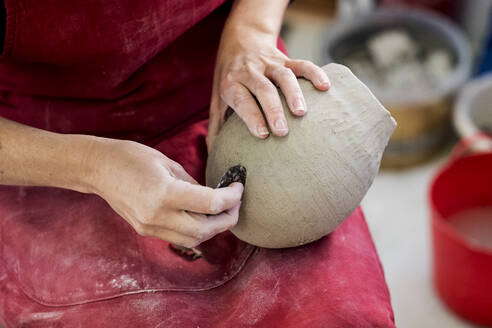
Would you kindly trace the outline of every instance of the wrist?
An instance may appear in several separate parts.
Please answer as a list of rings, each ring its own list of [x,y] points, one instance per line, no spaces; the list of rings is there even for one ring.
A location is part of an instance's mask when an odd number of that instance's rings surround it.
[[[105,139],[86,135],[59,134],[30,127],[0,118],[0,137],[2,144],[0,155],[0,184],[12,185],[58,187],[88,193],[92,193],[95,189],[96,176],[98,169],[98,157],[103,153],[101,149]]]
[[[283,15],[288,5],[288,0],[276,0],[272,1],[256,0],[236,0],[230,13],[224,30],[236,31],[238,33],[244,32],[262,34],[263,36],[267,36],[274,40],[278,38],[282,22]]]
[[[249,23],[244,22],[237,23],[233,21],[225,26],[223,32],[223,37],[230,40],[234,40],[241,43],[242,42],[247,41],[253,38],[257,39],[260,38],[263,40],[276,44],[278,36],[278,33],[274,31],[270,28],[259,24]]]
[[[245,18],[240,17],[236,18],[231,16],[224,28],[224,33],[232,33],[236,35],[261,35],[270,39],[275,40],[278,38],[280,27],[268,22],[263,22],[255,20],[249,20]]]
[[[108,145],[112,140],[88,135],[70,135],[67,141],[72,149],[76,149],[74,156],[68,159],[69,162],[66,167],[73,173],[69,174],[70,178],[66,179],[66,188],[85,193],[98,193],[98,182],[104,156],[109,148]]]

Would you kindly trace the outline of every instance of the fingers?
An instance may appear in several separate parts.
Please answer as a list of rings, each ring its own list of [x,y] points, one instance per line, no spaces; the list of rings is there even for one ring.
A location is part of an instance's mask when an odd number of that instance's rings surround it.
[[[262,74],[251,72],[245,79],[243,83],[257,98],[262,108],[271,130],[273,134],[280,136],[284,136],[288,134],[288,128],[287,123],[280,98],[277,89],[269,79]]]
[[[270,71],[272,72],[267,71],[266,76],[276,83],[280,87],[286,99],[288,106],[292,113],[296,115],[301,116],[305,114],[307,108],[306,103],[297,79],[294,73],[289,69],[283,66],[277,66]]]
[[[239,211],[241,203],[240,203],[235,206],[217,215],[206,216],[207,223],[211,228],[212,232],[211,236],[203,241],[207,240],[219,233],[223,232],[230,229],[236,225],[238,221],[239,215]]]
[[[193,227],[191,231],[182,230],[181,233],[185,234],[198,239],[201,242],[205,241],[220,233],[230,229],[237,224],[239,213],[241,202],[230,209],[216,215],[209,215],[207,216],[194,213],[185,212],[191,219]]]
[[[237,224],[240,204],[237,204],[236,206],[217,215],[208,216],[195,214],[184,211],[178,211],[173,215],[167,215],[161,218],[162,222],[166,227],[164,228],[156,224],[150,225],[141,225],[136,229],[138,233],[144,236],[149,236],[165,240],[186,247],[194,247],[218,234],[231,228]]]
[[[301,76],[311,80],[314,86],[320,90],[328,90],[330,85],[328,78],[324,70],[308,61],[300,60],[287,60],[280,63],[263,65],[244,65],[238,70],[232,71],[222,78],[219,89],[219,94],[224,104],[230,106],[246,124],[250,132],[256,137],[266,138],[269,134],[261,111],[254,98],[259,102],[271,132],[277,136],[284,136],[288,134],[287,122],[278,91],[272,81],[278,85],[284,94],[289,108],[294,115],[303,116],[307,110],[306,102],[299,85],[296,76]],[[218,133],[223,122],[223,114],[225,110],[222,106],[219,110],[215,97],[212,97],[212,108],[209,130],[210,135],[206,141],[210,149],[211,142]],[[221,117],[217,117],[215,112],[219,112]]]
[[[176,209],[184,210],[204,214],[218,214],[237,205],[240,201],[244,187],[241,183],[234,183],[227,187],[216,189],[193,184],[182,180],[176,180],[170,183],[166,194],[167,196],[166,203]]]
[[[248,89],[239,83],[225,83],[222,88],[221,96],[225,103],[234,109],[237,114],[246,124],[251,134],[262,139],[266,138],[269,134],[262,114],[256,102]]]
[[[328,77],[322,68],[321,68],[309,61],[303,60],[288,60],[285,65],[287,68],[291,69],[293,73],[297,76],[301,76],[311,81],[317,89],[325,91],[329,89],[330,83]]]

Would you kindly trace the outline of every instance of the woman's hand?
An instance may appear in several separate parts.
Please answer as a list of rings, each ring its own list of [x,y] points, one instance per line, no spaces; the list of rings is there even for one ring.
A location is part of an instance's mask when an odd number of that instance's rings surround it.
[[[236,224],[243,187],[241,183],[233,183],[229,187],[217,189],[200,186],[181,166],[158,151],[138,143],[83,135],[66,135],[40,130],[0,118],[0,184],[34,186],[51,186],[98,194],[140,234],[155,237],[187,247],[193,247]]]
[[[274,28],[269,28],[255,22],[253,18],[247,18],[256,14],[261,16],[263,4],[270,5],[276,1],[257,3],[260,7],[249,9],[248,3],[239,1],[234,7],[223,31],[217,58],[211,103],[209,128],[207,142],[209,149],[223,124],[227,108],[231,107],[246,124],[251,134],[259,138],[265,138],[270,134],[267,124],[273,134],[284,137],[288,132],[288,128],[281,102],[276,86],[280,87],[286,98],[287,105],[293,114],[300,116],[304,115],[308,109],[296,77],[303,77],[311,81],[315,87],[321,90],[329,90],[329,81],[325,72],[319,67],[308,61],[300,60],[291,60],[277,48],[277,41],[278,31]],[[257,100],[264,112],[266,122],[256,101]],[[283,11],[279,9],[276,15],[280,15],[280,22]],[[248,15],[248,10],[255,11]]]
[[[141,235],[154,237],[187,247],[194,247],[217,234],[233,227],[237,222],[240,203],[243,187],[241,183],[234,183],[225,188],[215,189],[201,186],[177,163],[171,160],[158,151],[135,142],[104,139],[103,146],[96,145],[88,156],[94,161],[93,165],[97,167],[91,178],[92,191],[98,194]]]

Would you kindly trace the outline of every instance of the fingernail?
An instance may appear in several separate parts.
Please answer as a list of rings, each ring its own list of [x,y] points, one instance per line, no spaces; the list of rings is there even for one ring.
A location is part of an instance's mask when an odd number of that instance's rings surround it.
[[[268,135],[269,133],[269,132],[265,126],[258,126],[257,128],[257,132],[259,136],[263,137]]]
[[[297,98],[294,102],[294,109],[295,111],[300,113],[304,113],[306,110],[304,106],[303,100],[301,98]]]
[[[285,120],[283,119],[278,119],[275,123],[275,128],[280,131],[287,131],[287,124]]]
[[[319,79],[319,84],[324,87],[330,87],[330,83],[329,81],[325,79],[321,79],[320,81]]]

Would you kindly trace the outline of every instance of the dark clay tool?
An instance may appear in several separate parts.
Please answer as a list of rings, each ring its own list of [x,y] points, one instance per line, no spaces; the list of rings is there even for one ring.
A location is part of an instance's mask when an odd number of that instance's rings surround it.
[[[217,188],[221,188],[229,186],[232,182],[239,182],[245,185],[247,172],[245,167],[241,165],[237,165],[228,169],[225,174],[221,178]],[[170,249],[176,254],[181,257],[188,261],[194,261],[202,257],[202,252],[195,248],[189,248],[173,244],[169,244]]]
[[[218,183],[217,188],[228,187],[231,183],[236,182],[240,182],[244,185],[245,185],[247,172],[245,167],[241,165],[237,165],[228,169],[225,174],[224,174],[220,180],[219,185]]]

